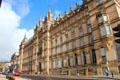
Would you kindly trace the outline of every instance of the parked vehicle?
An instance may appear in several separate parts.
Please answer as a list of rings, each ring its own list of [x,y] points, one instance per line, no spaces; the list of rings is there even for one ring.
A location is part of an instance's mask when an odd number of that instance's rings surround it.
[[[13,75],[15,76],[19,76],[20,74],[20,72],[14,72]]]

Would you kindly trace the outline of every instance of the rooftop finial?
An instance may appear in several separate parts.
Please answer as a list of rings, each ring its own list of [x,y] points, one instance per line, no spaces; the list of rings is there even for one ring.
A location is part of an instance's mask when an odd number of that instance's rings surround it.
[[[76,8],[80,7],[80,6],[77,2],[76,4]]]
[[[27,41],[26,33],[25,33],[22,43],[25,43],[23,42]]]
[[[51,9],[49,7],[48,13],[51,13]]]

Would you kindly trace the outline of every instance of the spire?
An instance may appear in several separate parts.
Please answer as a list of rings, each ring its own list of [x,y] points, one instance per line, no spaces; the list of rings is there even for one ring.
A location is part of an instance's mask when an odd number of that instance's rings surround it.
[[[49,7],[48,13],[51,13],[51,9]]]
[[[49,7],[48,13],[48,17],[50,17],[51,13],[51,9]]]
[[[27,41],[27,38],[25,33],[23,40],[22,39],[22,43],[23,43]]]

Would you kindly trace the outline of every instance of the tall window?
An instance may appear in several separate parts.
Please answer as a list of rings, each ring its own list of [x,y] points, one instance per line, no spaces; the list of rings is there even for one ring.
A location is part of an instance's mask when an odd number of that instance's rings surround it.
[[[81,46],[84,46],[84,39],[82,39],[80,40]]]
[[[72,32],[75,32],[75,27],[73,27],[72,30]]]
[[[72,39],[75,39],[76,37],[76,35],[74,34],[72,34]]]
[[[53,70],[53,60],[51,60],[51,67]]]
[[[63,52],[63,46],[60,46],[60,52]]]
[[[56,46],[56,55],[58,53],[57,48]]]
[[[101,47],[100,52],[101,50],[101,55],[103,63],[104,62],[106,62],[106,55],[104,47]]]
[[[80,30],[80,36],[84,36],[82,35],[84,34],[82,30]]]
[[[103,17],[102,16],[98,18],[99,23],[102,23],[103,21]]]
[[[63,35],[61,35],[60,40],[61,45],[63,42]]]
[[[70,67],[70,58],[71,57],[67,56],[67,67]]]
[[[109,36],[111,34],[110,27],[108,24],[106,27],[106,32]]]
[[[77,54],[74,54],[74,66],[77,66],[78,65],[78,61]]]
[[[64,59],[62,55],[61,60],[61,66],[63,69],[64,65]]]
[[[66,33],[66,40],[68,43],[69,39],[68,34],[69,34],[67,30]]]
[[[91,24],[90,19],[88,19],[87,24]]]
[[[80,19],[80,15],[76,18],[79,19]]]
[[[103,4],[103,0],[99,0],[100,5],[102,2]]]
[[[76,42],[74,40],[73,45],[74,50],[76,47]]]
[[[92,32],[92,28],[90,26],[88,29],[89,34],[90,33]]]
[[[108,17],[107,16],[103,16],[105,22],[108,21]]]
[[[95,49],[92,49],[92,63],[95,64],[96,64],[97,60],[96,59],[96,54]]]
[[[58,59],[56,59],[56,68],[58,68]]]
[[[82,24],[80,24],[79,27],[79,29],[82,29]]]
[[[66,45],[66,49],[68,52],[69,48],[69,44]]]
[[[88,16],[88,11],[86,11],[86,16]]]
[[[106,34],[105,27],[103,27],[105,26],[101,27],[101,36],[105,36]]]
[[[57,36],[56,39],[56,47],[58,45],[57,40]]]
[[[82,63],[83,65],[87,64],[86,59],[86,53],[84,51],[81,56],[82,56]]]
[[[116,44],[116,48],[118,59],[119,61],[120,59],[120,44],[116,43],[114,44]]]
[[[91,34],[89,38],[90,40],[90,44],[93,44],[94,42],[93,36]]]

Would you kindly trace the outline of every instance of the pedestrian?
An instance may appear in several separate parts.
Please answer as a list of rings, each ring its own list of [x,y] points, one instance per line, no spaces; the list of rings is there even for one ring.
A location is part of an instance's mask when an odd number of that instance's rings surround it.
[[[112,77],[114,77],[113,72],[111,73]]]
[[[106,68],[106,76],[108,76],[108,70]]]

